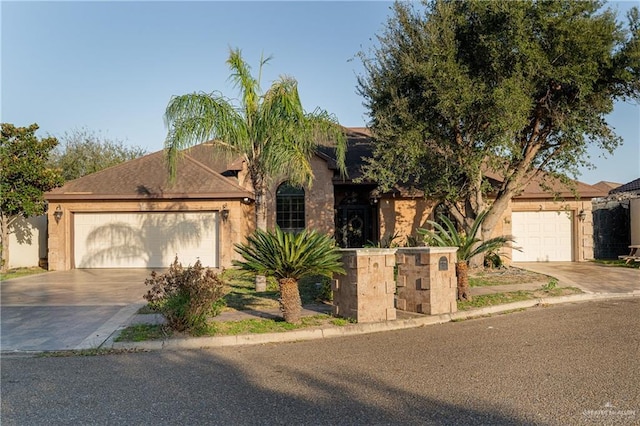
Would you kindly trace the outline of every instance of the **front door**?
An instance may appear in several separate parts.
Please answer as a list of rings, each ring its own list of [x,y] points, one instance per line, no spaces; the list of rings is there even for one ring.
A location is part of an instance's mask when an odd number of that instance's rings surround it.
[[[367,211],[367,206],[346,206],[338,209],[338,218],[337,223],[338,231],[339,245],[344,248],[363,247],[371,238],[370,221],[367,219],[369,215]]]
[[[337,244],[343,248],[358,248],[363,247],[368,244],[375,244],[378,238],[377,235],[376,205],[372,206],[369,202],[368,191],[363,193],[355,192],[349,192],[345,193],[336,209],[336,234]]]

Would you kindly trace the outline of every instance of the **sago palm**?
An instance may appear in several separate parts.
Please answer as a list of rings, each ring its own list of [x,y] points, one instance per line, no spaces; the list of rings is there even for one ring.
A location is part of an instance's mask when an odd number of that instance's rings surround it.
[[[424,240],[427,245],[443,247],[458,247],[457,253],[456,270],[458,294],[458,300],[465,301],[471,300],[468,275],[468,267],[470,259],[481,254],[494,251],[506,246],[510,243],[514,241],[513,237],[505,235],[489,239],[483,241],[475,237],[482,223],[486,216],[487,210],[478,215],[471,228],[468,234],[458,231],[454,223],[447,216],[440,215],[439,218],[444,225],[434,221],[427,221],[433,226],[434,230],[418,229],[418,233],[423,235]],[[515,246],[511,248],[518,250]]]
[[[322,275],[331,277],[335,273],[345,273],[340,260],[341,256],[332,239],[325,235],[314,231],[305,230],[296,234],[284,232],[277,227],[274,231],[257,230],[248,237],[246,244],[235,244],[235,251],[242,256],[243,260],[234,260],[233,264],[244,271],[274,277],[278,280],[280,295],[280,305],[284,320],[290,323],[299,323],[301,314],[301,300],[299,292],[298,283],[301,278],[312,275]]]
[[[343,174],[346,145],[346,137],[336,118],[319,108],[310,114],[304,111],[299,97],[297,81],[293,77],[283,76],[275,81],[265,93],[261,93],[260,82],[263,67],[271,58],[261,58],[257,79],[252,75],[250,66],[243,60],[240,49],[230,50],[227,62],[231,71],[230,78],[240,93],[239,105],[235,105],[231,100],[218,92],[206,93],[193,93],[172,97],[165,111],[165,121],[169,130],[165,145],[170,174],[175,177],[177,160],[180,150],[207,141],[230,155],[242,158],[247,166],[249,179],[256,196],[256,228],[266,230],[266,207],[264,200],[270,177],[277,176],[286,179],[294,185],[310,185],[313,177],[310,161],[319,141],[330,141],[335,143],[338,166]]]

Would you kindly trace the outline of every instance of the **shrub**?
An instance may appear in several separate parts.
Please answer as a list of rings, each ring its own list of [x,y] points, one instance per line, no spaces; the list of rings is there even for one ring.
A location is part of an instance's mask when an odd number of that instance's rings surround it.
[[[484,267],[491,269],[500,269],[504,267],[504,263],[500,254],[496,251],[490,251],[484,255]]]
[[[166,273],[160,274],[153,271],[150,278],[145,280],[145,284],[151,286],[144,298],[148,301],[151,309],[162,314],[165,318],[167,327],[180,332],[187,332],[191,334],[201,334],[207,329],[207,317],[218,315],[224,307],[224,281],[212,269],[204,268],[199,260],[194,265],[184,268],[177,257]]]

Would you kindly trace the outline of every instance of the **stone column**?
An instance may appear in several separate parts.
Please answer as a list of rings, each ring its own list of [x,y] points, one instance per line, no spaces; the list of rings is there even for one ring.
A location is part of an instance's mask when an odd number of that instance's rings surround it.
[[[457,247],[419,247],[417,248],[399,248],[396,253],[397,271],[397,296],[396,305],[397,309],[431,315],[452,313],[457,311],[457,287],[455,267]]]
[[[384,321],[397,319],[394,304],[395,282],[394,277],[395,255],[396,249],[342,249],[341,253],[346,275],[335,275],[332,283],[333,297],[333,314],[341,317],[354,319],[359,323]]]

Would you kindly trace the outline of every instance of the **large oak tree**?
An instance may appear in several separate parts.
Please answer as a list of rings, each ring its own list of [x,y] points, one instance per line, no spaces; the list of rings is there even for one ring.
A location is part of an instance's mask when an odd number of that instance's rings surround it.
[[[425,196],[444,201],[459,223],[468,230],[480,212],[489,209],[481,230],[483,238],[490,237],[496,223],[512,198],[537,174],[567,180],[567,176],[575,176],[579,167],[588,164],[587,147],[594,144],[611,153],[621,142],[605,119],[617,100],[638,100],[640,93],[640,24],[637,7],[629,11],[626,24],[619,23],[615,12],[598,1],[461,1],[438,0],[424,3],[395,3],[392,14],[373,51],[361,53],[366,72],[359,78],[359,89],[369,109],[376,153],[366,166],[366,174],[387,190],[399,182],[424,191]],[[490,187],[485,173],[489,169],[501,178]],[[490,191],[493,203],[486,201]]]

